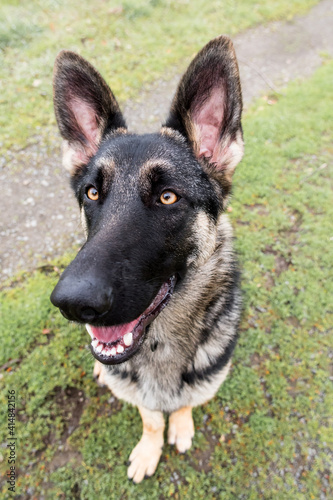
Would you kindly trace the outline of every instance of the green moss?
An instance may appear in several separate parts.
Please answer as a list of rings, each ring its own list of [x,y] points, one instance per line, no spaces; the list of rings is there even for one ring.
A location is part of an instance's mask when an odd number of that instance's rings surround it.
[[[245,306],[239,343],[235,351],[232,373],[213,400],[194,410],[196,432],[192,450],[185,455],[178,455],[173,447],[166,445],[155,477],[136,486],[127,481],[125,464],[132,449],[140,437],[141,423],[137,410],[113,399],[107,390],[98,388],[92,378],[93,361],[85,348],[87,337],[83,329],[68,324],[49,304],[48,297],[59,275],[57,267],[46,274],[37,272],[1,295],[2,363],[17,360],[11,365],[6,365],[1,384],[1,421],[6,422],[7,389],[16,389],[18,410],[17,420],[19,480],[17,490],[24,495],[28,489],[33,497],[94,499],[103,498],[145,499],[180,498],[317,499],[323,493],[328,499],[333,493],[329,481],[332,468],[332,421],[333,393],[330,379],[332,344],[332,314],[331,299],[333,290],[331,257],[333,208],[332,203],[332,172],[333,64],[328,62],[307,82],[293,84],[273,107],[260,99],[244,119],[246,154],[235,175],[235,191],[230,215],[237,234],[237,247],[243,271]],[[6,451],[3,447],[0,467],[3,473],[7,470]],[[8,441],[5,427],[0,442]],[[4,499],[7,493],[5,484],[2,492]]]

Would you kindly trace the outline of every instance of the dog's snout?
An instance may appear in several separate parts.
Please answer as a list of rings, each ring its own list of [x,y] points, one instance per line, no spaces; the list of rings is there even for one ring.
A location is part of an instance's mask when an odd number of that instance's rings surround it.
[[[112,287],[99,283],[95,283],[91,280],[76,280],[71,277],[67,277],[61,279],[51,294],[51,302],[58,307],[65,318],[74,321],[85,323],[93,323],[109,312],[112,307],[113,298]]]
[[[94,309],[90,307],[85,307],[81,309],[81,319],[86,322],[93,322],[96,318],[100,316],[98,312]],[[106,312],[109,310],[107,309],[105,312]]]

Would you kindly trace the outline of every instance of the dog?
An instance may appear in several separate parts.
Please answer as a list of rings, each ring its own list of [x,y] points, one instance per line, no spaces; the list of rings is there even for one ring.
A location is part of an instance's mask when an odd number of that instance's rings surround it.
[[[143,435],[129,457],[128,477],[137,483],[154,474],[162,452],[164,428],[163,412],[169,414],[168,441],[182,453],[190,448],[194,434],[192,408],[211,399],[227,376],[236,342],[242,304],[237,261],[233,251],[233,234],[226,212],[231,190],[232,175],[243,154],[243,136],[241,122],[242,100],[238,66],[232,42],[227,36],[219,36],[208,43],[196,56],[181,79],[165,123],[157,133],[139,135],[129,132],[115,96],[98,71],[79,55],[69,51],[61,51],[55,62],[54,79],[54,107],[59,130],[63,140],[63,164],[71,172],[71,184],[80,207],[82,223],[87,239],[75,258],[65,270],[51,295],[51,301],[68,320],[84,324],[91,337],[90,349],[95,361],[94,375],[119,398],[137,406],[143,420]]]

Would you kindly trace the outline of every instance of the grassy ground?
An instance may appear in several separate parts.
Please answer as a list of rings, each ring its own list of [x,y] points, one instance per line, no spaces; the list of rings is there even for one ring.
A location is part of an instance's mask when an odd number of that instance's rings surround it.
[[[274,19],[289,18],[296,13],[302,13],[318,0],[243,0],[239,2],[232,0],[192,0],[175,1],[151,0],[101,1],[97,2],[76,0],[33,0],[29,2],[21,2],[17,0],[4,0],[0,6],[0,126],[2,134],[0,152],[5,154],[8,147],[19,149],[34,141],[34,133],[47,141],[50,126],[54,124],[51,83],[53,63],[57,52],[62,48],[72,49],[86,57],[99,68],[108,81],[112,83],[114,91],[121,101],[137,94],[143,84],[162,76],[168,67],[197,52],[208,40],[221,33],[234,34],[251,26]]]
[[[192,450],[185,455],[178,455],[172,446],[165,446],[160,464],[154,478],[135,486],[126,479],[126,463],[129,453],[140,437],[141,425],[137,410],[114,399],[108,391],[98,388],[92,378],[93,361],[85,346],[88,336],[82,329],[68,324],[50,304],[48,297],[68,257],[56,266],[37,271],[30,277],[21,277],[14,287],[2,292],[1,305],[1,422],[6,423],[7,390],[15,390],[17,401],[17,466],[19,473],[17,489],[23,498],[138,499],[182,498],[259,499],[332,499],[333,491],[331,483],[333,441],[331,411],[333,406],[332,371],[332,256],[333,234],[332,178],[333,64],[329,61],[308,82],[292,84],[283,97],[273,95],[259,101],[244,120],[246,155],[235,176],[235,192],[230,215],[236,230],[238,250],[242,267],[245,308],[239,344],[236,348],[232,373],[214,400],[194,411],[196,432]],[[1,427],[0,469],[5,473],[8,467],[7,430]],[[7,484],[2,482],[2,499],[7,497]]]

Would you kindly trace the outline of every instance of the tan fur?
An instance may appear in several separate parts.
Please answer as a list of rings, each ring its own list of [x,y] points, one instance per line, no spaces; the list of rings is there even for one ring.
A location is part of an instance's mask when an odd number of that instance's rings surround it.
[[[140,177],[142,178],[146,177],[150,170],[154,168],[155,167],[162,166],[166,168],[166,169],[171,168],[172,168],[172,164],[170,163],[166,160],[156,159],[152,158],[145,162],[143,166],[140,169]]]
[[[81,162],[77,162],[75,157],[76,157],[75,151],[73,149],[69,144],[68,140],[64,140],[62,144],[62,164],[65,169],[72,175],[75,171],[77,167],[81,166]]]
[[[220,387],[225,380],[229,372],[231,365],[231,360],[218,375],[214,379],[211,383],[207,381],[202,383],[199,387],[197,387],[195,391],[192,391],[192,396],[190,400],[192,405],[195,407],[203,404],[213,398]]]
[[[194,435],[194,425],[192,417],[192,407],[188,406],[184,407],[177,411],[172,413],[169,418],[168,439],[168,443],[172,445],[175,444],[177,449],[180,453],[183,453],[189,449],[190,449],[192,443],[192,439]]]
[[[193,263],[195,266],[199,266],[203,264],[210,258],[214,251],[216,247],[216,243],[217,231],[215,225],[204,211],[202,211],[197,214],[196,222],[193,233],[197,246],[197,250],[195,255],[191,255],[188,260],[187,264],[189,265]]]
[[[103,364],[96,360],[94,366],[93,373],[93,377],[95,378],[98,385],[103,386],[107,385],[106,381],[105,380],[105,375],[106,373],[105,368]]]
[[[183,135],[182,135],[177,131],[171,128],[163,126],[160,131],[161,135],[169,137],[177,141],[178,143],[183,144],[186,142],[186,141]]]
[[[129,458],[131,463],[128,469],[128,478],[133,480],[136,483],[141,482],[145,476],[151,476],[155,471],[161,455],[164,441],[163,436],[165,424],[162,412],[157,411],[153,412],[142,407],[138,407],[142,419],[143,425],[143,433],[141,439],[132,452]]]
[[[84,207],[82,207],[81,210],[81,224],[86,237],[87,237],[88,233],[88,227],[85,212]]]
[[[218,155],[224,158],[223,168],[225,171],[225,176],[231,185],[233,175],[236,167],[243,157],[244,151],[244,143],[241,131],[239,129],[236,134],[235,140],[230,142],[230,138],[227,137],[225,141],[222,142],[220,146]],[[224,153],[226,150],[226,154]]]
[[[100,375],[102,370],[103,365],[98,361],[96,359],[94,366],[93,372],[93,376],[95,379],[99,378]]]
[[[162,167],[166,169],[172,169],[173,167],[171,163],[169,163],[167,159],[162,160],[158,159],[151,158],[145,162],[140,169],[140,182],[143,192],[146,192],[148,196],[151,188],[149,179],[151,171],[155,168]]]
[[[117,135],[124,135],[128,134],[128,129],[124,127],[119,127],[106,133],[104,137],[103,136],[103,141],[106,141],[113,137]]]

